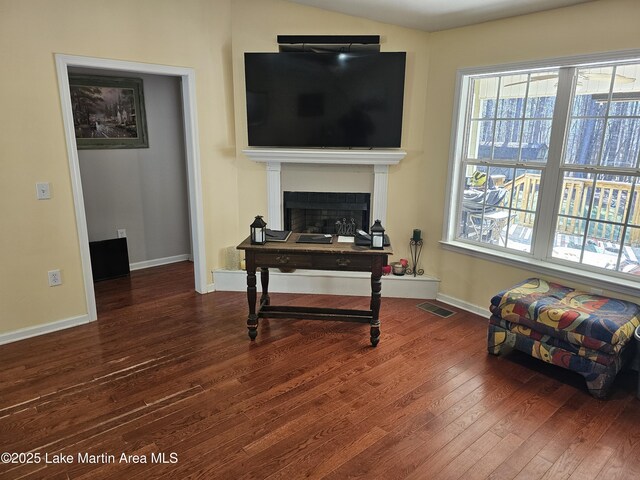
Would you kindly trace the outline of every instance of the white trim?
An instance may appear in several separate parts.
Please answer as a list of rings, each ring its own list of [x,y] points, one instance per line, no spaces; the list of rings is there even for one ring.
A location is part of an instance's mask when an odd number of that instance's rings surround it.
[[[508,63],[493,65],[487,65],[461,68],[457,71],[461,76],[497,73],[516,72],[522,70],[526,70],[543,69],[555,67],[580,66],[582,64],[590,64],[607,63],[615,61],[622,61],[622,62],[640,59],[640,49],[627,49],[625,50],[559,57],[537,60]]]
[[[196,102],[196,86],[195,69],[176,68],[176,73],[181,76],[186,158],[187,162],[191,235],[192,244],[191,249],[194,265],[195,289],[199,294],[207,293],[206,255],[205,246],[202,183],[202,176],[200,162],[199,137]]]
[[[283,198],[281,188],[281,162],[274,161],[267,163],[267,197],[268,201],[267,206],[267,221],[272,229],[277,230],[283,229]]]
[[[377,150],[361,149],[346,150],[334,149],[296,149],[274,148],[250,148],[242,150],[244,154],[252,160],[256,162],[266,163],[273,162],[303,164],[319,164],[362,165],[397,165],[406,155],[405,151],[394,149],[381,149]]]
[[[399,150],[360,150],[314,149],[283,149],[251,148],[243,150],[244,154],[252,160],[259,163],[266,163],[267,199],[267,223],[275,230],[284,228],[281,180],[282,164],[318,164],[371,166],[373,170],[373,185],[371,215],[371,223],[378,218],[386,226],[388,187],[389,165],[396,165],[406,156],[406,152]]]
[[[67,68],[70,64],[65,56],[57,55],[55,57],[62,111],[72,189],[75,211],[75,215],[84,283],[86,307],[89,320],[93,321],[97,319],[97,312],[91,265],[87,227],[78,155],[76,144],[74,127]]]
[[[192,260],[192,256],[189,254],[181,254],[183,255],[178,255],[150,260],[132,263],[130,263],[130,270],[132,271],[164,265],[180,262]]]
[[[336,295],[371,296],[370,274],[365,272],[346,272],[332,271],[300,270],[290,273],[284,273],[270,268],[269,275],[269,291],[275,293],[327,294]],[[429,299],[435,299],[438,291],[439,280],[428,276],[413,277],[408,275],[402,276],[389,275],[382,277],[382,297]],[[214,270],[213,274],[215,291],[246,291],[247,287],[246,272],[239,270]],[[259,280],[257,287],[261,292]]]
[[[441,302],[464,310],[488,319],[491,315],[487,307],[481,307],[448,295],[438,293],[435,299]]]
[[[36,336],[45,334],[69,328],[88,323],[93,321],[88,314],[56,321],[31,327],[27,327],[12,331],[0,334],[0,345],[18,341]]]
[[[371,212],[371,225],[376,220],[380,220],[382,225],[387,225],[387,209],[388,187],[389,165],[373,165],[374,173],[373,198]]]
[[[75,211],[88,316],[90,320],[95,320],[97,316],[88,242],[88,234],[77,150],[74,130],[68,79],[68,67],[82,67],[180,77],[182,86],[182,100],[184,116],[185,144],[188,179],[191,236],[194,265],[195,288],[198,293],[207,293],[206,260],[204,242],[204,219],[202,205],[202,188],[196,107],[195,70],[190,68],[168,66],[90,57],[55,54],[55,58],[70,171]]]
[[[441,241],[440,243],[444,249],[469,255],[474,257],[515,267],[533,272],[552,276],[573,282],[577,282],[600,289],[604,289],[628,295],[638,296],[640,292],[640,287],[637,283],[625,279],[602,274],[597,272],[576,268],[569,264],[552,263],[532,258],[526,258],[508,251],[498,251],[457,241]]]
[[[465,92],[464,97],[465,101],[467,100],[468,84],[468,78],[459,70],[456,77],[455,95],[454,100],[450,144],[447,180],[445,190],[445,205],[443,211],[443,240],[451,240],[455,237],[457,230],[457,222],[459,206],[455,199],[459,198],[460,190],[460,182],[454,182],[454,180],[460,177],[459,171],[462,163],[457,161],[461,156],[464,137],[465,117],[462,113],[461,109],[463,108],[461,104],[462,97],[461,92]]]

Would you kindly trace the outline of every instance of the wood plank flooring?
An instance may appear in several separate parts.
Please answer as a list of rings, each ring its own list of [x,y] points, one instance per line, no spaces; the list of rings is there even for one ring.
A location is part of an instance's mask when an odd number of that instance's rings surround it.
[[[368,326],[353,323],[289,320],[261,321],[257,342],[249,342],[245,325],[247,310],[245,293],[218,292],[202,296],[193,292],[193,268],[188,262],[133,272],[130,277],[96,283],[98,322],[0,347],[0,452],[24,453],[17,463],[0,463],[0,478],[105,479],[374,479],[640,479],[640,401],[635,398],[636,372],[622,372],[608,401],[590,398],[581,377],[514,352],[497,358],[486,354],[486,319],[460,311],[446,320],[415,307],[421,300],[383,298],[381,311],[382,335],[378,348],[370,347]],[[277,303],[368,309],[368,298],[315,295],[272,294]]]

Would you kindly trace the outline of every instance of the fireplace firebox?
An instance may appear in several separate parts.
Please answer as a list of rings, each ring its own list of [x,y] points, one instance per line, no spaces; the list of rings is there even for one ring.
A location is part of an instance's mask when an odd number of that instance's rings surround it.
[[[355,229],[369,230],[370,204],[371,193],[306,192],[285,191],[283,195],[284,215],[284,229],[296,232],[335,234],[353,233]]]

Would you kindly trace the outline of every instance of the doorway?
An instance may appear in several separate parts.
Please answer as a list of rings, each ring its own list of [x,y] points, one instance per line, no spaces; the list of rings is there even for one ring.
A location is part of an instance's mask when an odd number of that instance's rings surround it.
[[[78,154],[75,137],[68,76],[70,68],[85,68],[102,70],[106,73],[112,71],[125,72],[129,74],[148,74],[175,77],[179,77],[181,85],[181,96],[183,116],[185,155],[187,167],[187,177],[188,203],[191,244],[194,266],[194,278],[195,290],[200,293],[207,293],[206,264],[204,249],[204,232],[202,206],[201,180],[195,95],[195,73],[193,69],[160,65],[56,54],[56,63],[67,148],[79,241],[88,316],[90,321],[97,320],[97,310],[89,250],[89,240]]]

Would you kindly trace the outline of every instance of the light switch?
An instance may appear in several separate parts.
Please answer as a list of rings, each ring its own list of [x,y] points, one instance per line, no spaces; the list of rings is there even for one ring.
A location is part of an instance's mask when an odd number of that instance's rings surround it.
[[[37,184],[36,182],[37,198],[39,200],[51,199],[50,188],[50,183],[48,182],[38,182]]]

